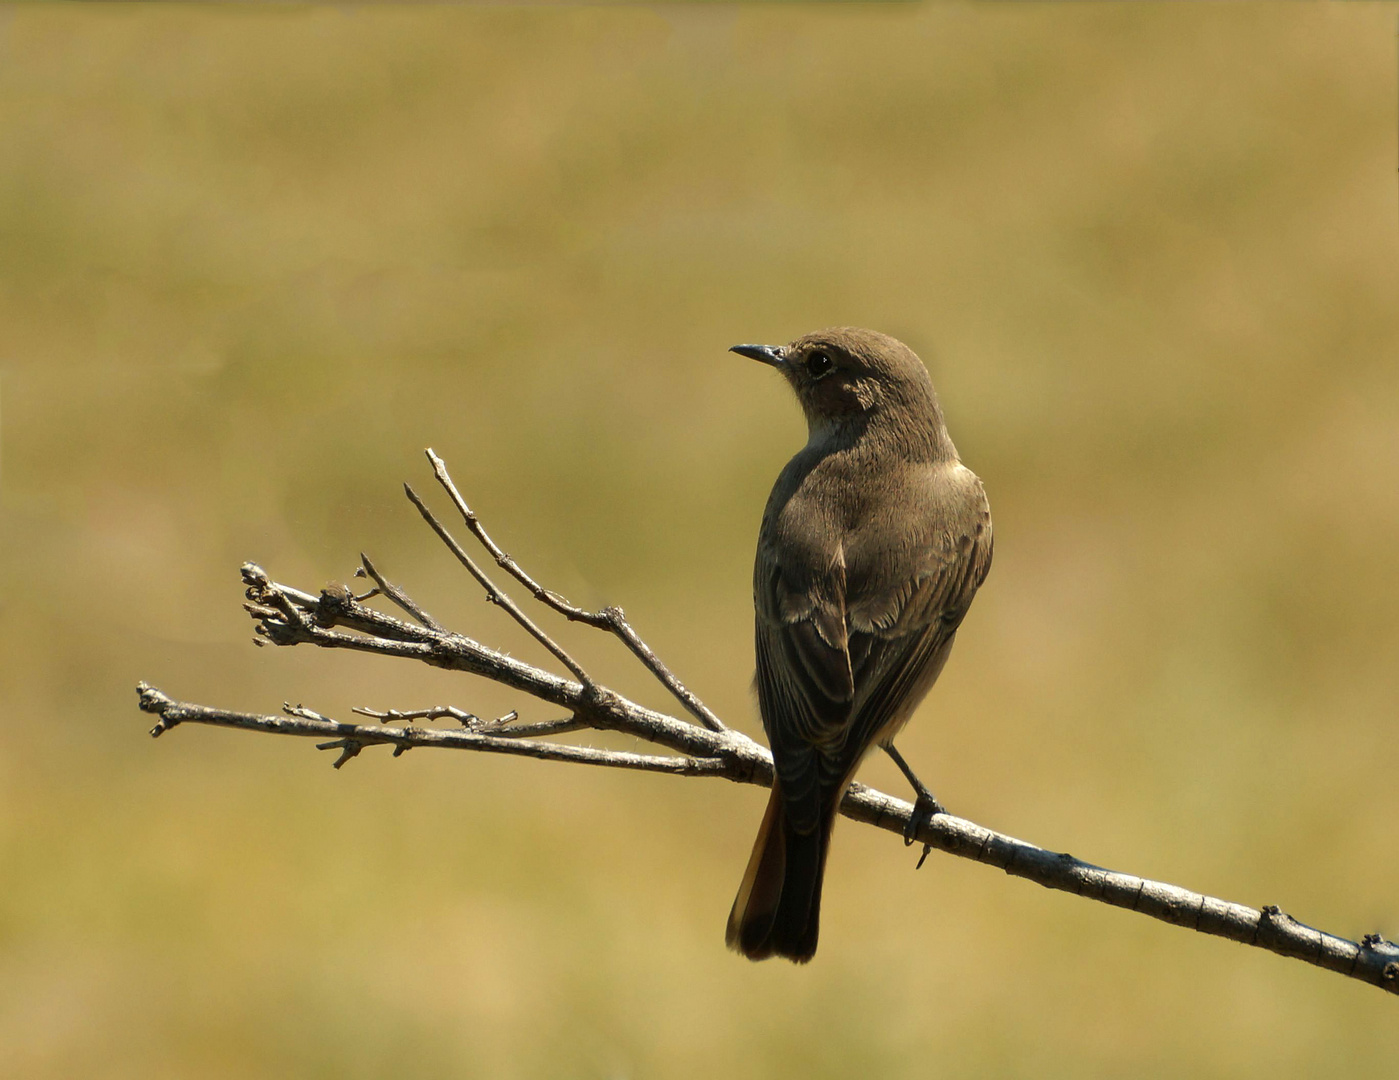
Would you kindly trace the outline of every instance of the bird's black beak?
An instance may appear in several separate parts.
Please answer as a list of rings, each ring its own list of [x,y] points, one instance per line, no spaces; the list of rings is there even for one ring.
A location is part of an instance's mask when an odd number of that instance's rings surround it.
[[[781,367],[784,363],[783,348],[778,346],[742,344],[733,346],[729,351],[774,366]]]

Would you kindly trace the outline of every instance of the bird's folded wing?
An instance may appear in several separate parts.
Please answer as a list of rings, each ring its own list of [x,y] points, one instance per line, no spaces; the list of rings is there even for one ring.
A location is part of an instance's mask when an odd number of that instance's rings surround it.
[[[992,546],[988,527],[972,537],[928,549],[916,574],[893,587],[856,598],[846,598],[844,566],[838,559],[822,580],[791,582],[774,560],[757,573],[757,683],[761,708],[794,824],[805,805],[814,824],[827,791],[845,778],[880,731],[893,720],[922,673],[947,646],[990,566]]]
[[[992,536],[989,527],[945,552],[937,565],[929,567],[902,593],[903,601],[896,609],[884,608],[878,617],[871,617],[876,605],[857,605],[850,610],[848,648],[858,692],[852,704],[851,722],[847,726],[847,745],[863,749],[896,719],[899,708],[908,702],[909,693],[927,667],[946,649],[970,606],[973,596],[987,575],[992,557]]]
[[[838,555],[820,575],[803,574],[790,564],[784,568],[770,551],[760,549],[755,581],[757,687],[761,712],[773,752],[791,826],[804,833],[816,828],[821,817],[819,747],[836,737],[849,717],[856,686],[846,645],[843,566]]]

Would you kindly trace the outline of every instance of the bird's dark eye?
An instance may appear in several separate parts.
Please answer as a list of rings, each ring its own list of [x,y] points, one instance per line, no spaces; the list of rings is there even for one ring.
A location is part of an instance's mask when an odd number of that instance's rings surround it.
[[[807,372],[812,379],[819,379],[829,374],[836,367],[830,356],[825,351],[817,351],[810,354],[806,360]]]

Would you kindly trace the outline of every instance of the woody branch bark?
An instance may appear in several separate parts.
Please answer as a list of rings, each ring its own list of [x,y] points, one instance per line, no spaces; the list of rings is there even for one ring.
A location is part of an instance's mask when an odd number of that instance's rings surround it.
[[[649,709],[600,684],[491,580],[412,489],[407,494],[431,527],[482,586],[490,600],[505,609],[574,675],[570,679],[518,660],[441,626],[365,557],[356,575],[374,580],[375,587],[359,597],[341,584],[314,595],[277,583],[251,562],[241,568],[259,644],[311,644],[410,659],[491,679],[564,711],[554,720],[520,724],[515,713],[488,722],[451,705],[408,710],[354,710],[377,723],[340,722],[299,705],[284,704],[282,715],[240,713],[176,700],[146,683],[139,684],[140,708],[159,717],[150,734],[156,737],[184,722],[319,739],[318,748],[338,750],[337,769],[371,745],[391,746],[395,757],[413,748],[457,749],[688,776],[710,776],[767,787],[773,782],[772,758],[764,747],[725,726],[646,646],[617,607],[588,613],[540,586],[491,540],[452,482],[441,459],[428,450],[434,473],[466,524],[494,561],[555,613],[616,635],[695,719],[691,721]],[[945,813],[921,824],[915,835],[926,848],[970,859],[1042,885],[1307,962],[1399,994],[1399,946],[1371,933],[1357,942],[1306,926],[1272,905],[1257,909],[1087,863]],[[861,784],[852,784],[840,806],[845,816],[903,837],[915,809],[910,803]],[[582,730],[624,732],[670,753],[644,754],[555,742],[550,737]],[[409,622],[367,605],[378,594],[411,616]],[[457,728],[426,727],[412,721],[455,720]]]

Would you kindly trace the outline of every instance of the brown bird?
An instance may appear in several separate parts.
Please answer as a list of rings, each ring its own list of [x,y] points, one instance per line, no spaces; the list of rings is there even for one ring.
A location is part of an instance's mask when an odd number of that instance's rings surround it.
[[[841,799],[864,755],[876,744],[886,749],[919,795],[907,841],[921,822],[943,809],[894,748],[893,739],[940,674],[962,620],[992,561],[992,527],[982,482],[958,460],[928,371],[911,349],[889,336],[859,328],[834,328],[807,335],[785,346],[738,345],[732,351],[778,368],[796,392],[809,424],[809,442],[783,469],[768,500],[759,535],[754,576],[758,700],[777,771],[768,806],[727,924],[729,946],[755,960],[775,955],[806,963],[816,951],[821,888],[831,832]]]

